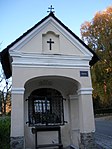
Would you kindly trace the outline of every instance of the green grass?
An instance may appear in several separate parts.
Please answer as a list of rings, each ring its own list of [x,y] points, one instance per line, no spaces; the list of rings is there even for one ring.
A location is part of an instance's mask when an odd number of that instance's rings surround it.
[[[5,117],[0,117],[0,149],[10,149],[10,117],[8,116],[3,116]]]

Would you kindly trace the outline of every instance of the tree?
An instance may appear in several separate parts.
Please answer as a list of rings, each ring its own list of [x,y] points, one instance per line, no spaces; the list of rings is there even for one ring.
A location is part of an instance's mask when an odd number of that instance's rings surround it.
[[[11,112],[11,90],[10,92],[12,85],[11,75],[12,73],[11,66],[12,58],[10,56],[9,51],[5,50],[4,49],[1,53],[0,51],[0,114],[4,114],[5,115],[7,113]],[[0,46],[2,43],[1,41]]]
[[[93,19],[89,22],[84,22],[81,26],[81,30],[82,40],[92,49],[97,53],[100,58],[100,61],[95,64],[91,69],[92,79],[93,87],[94,91],[93,92],[93,96],[94,98],[99,97],[104,107],[112,105],[112,6],[111,6],[106,9],[102,11],[96,13]]]
[[[0,114],[4,114],[5,116],[5,114],[10,112],[11,110],[11,90],[10,92],[12,84],[11,79],[6,79],[3,72],[2,68],[0,67],[1,72],[0,73]]]

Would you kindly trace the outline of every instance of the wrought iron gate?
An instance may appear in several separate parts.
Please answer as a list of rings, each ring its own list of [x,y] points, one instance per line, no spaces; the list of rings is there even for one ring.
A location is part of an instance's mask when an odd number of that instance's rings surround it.
[[[31,95],[29,98],[28,103],[29,111],[28,109],[29,117],[29,125],[47,125],[45,126],[50,125],[63,125],[64,123],[63,101],[63,97],[58,95],[56,96],[50,96],[52,95],[45,96]]]

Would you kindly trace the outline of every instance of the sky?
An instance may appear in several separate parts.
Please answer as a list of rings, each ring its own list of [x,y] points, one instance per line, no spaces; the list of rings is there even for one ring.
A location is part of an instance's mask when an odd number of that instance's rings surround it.
[[[112,0],[77,0],[79,1],[73,0],[0,0],[0,47],[0,51],[1,51],[20,36],[25,32],[32,27],[42,19],[49,14],[47,12],[49,7],[52,5],[54,7],[55,15],[61,21],[78,36],[81,37],[80,35],[80,31],[81,25],[82,24],[86,21],[91,21],[97,11],[101,11],[112,5]]]

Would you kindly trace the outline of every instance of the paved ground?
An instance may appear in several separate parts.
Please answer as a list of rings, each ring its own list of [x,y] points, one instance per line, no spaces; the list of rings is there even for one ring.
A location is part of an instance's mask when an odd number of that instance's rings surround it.
[[[99,149],[101,148],[102,149],[112,149],[112,137],[107,136],[100,134],[96,133],[95,138],[96,142],[98,145]]]
[[[101,148],[102,149],[112,149],[112,116],[107,116],[109,117],[96,118],[95,121],[96,127],[95,140],[98,145],[99,145],[99,149]]]

